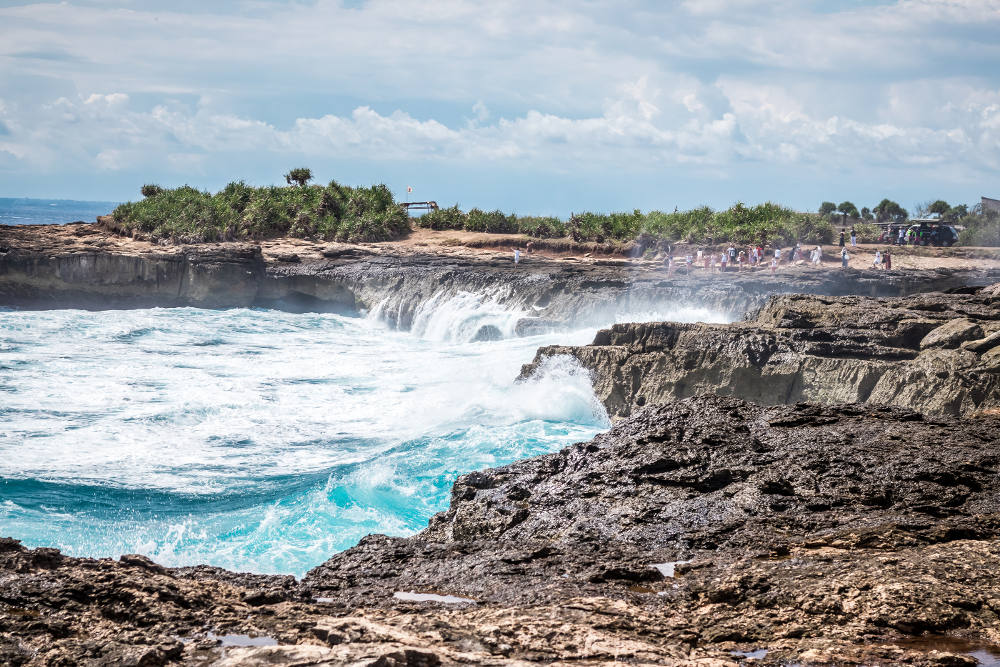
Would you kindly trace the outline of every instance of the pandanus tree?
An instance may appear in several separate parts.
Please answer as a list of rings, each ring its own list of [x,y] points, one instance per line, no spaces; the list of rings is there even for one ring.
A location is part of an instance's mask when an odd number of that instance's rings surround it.
[[[312,178],[311,170],[307,168],[293,168],[285,176],[286,182],[290,185],[295,184],[303,188]]]

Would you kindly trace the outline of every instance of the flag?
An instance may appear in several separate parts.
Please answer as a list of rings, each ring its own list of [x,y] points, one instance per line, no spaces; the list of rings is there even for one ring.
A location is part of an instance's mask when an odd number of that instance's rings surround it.
[[[407,186],[407,193],[412,193],[412,188],[411,186]]]

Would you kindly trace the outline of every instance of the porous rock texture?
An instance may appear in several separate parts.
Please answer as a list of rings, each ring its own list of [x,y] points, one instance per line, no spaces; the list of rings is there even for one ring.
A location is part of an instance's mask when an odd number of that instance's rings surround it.
[[[411,538],[370,537],[311,571],[300,583],[286,577],[240,575],[206,567],[166,570],[137,555],[114,561],[68,558],[51,549],[26,550],[13,540],[0,541],[0,660],[10,664],[163,664],[179,660],[194,664],[392,665],[573,663],[695,665],[778,664],[826,665],[861,664],[973,665],[972,650],[994,650],[1000,639],[1000,582],[995,575],[1000,549],[1000,420],[991,416],[930,419],[912,411],[854,405],[760,407],[735,398],[699,397],[645,408],[594,439],[553,454],[459,477],[448,510],[436,516],[425,531]],[[216,636],[255,635],[270,646],[226,647]],[[467,599],[453,604],[400,600],[399,591]]]
[[[162,245],[112,235],[95,224],[38,226],[0,226],[0,305],[27,308],[241,307],[260,306],[297,310],[355,313],[377,310],[381,318],[400,329],[409,330],[420,308],[438,308],[446,299],[469,293],[525,313],[515,332],[523,336],[566,326],[601,326],[629,313],[660,313],[664,318],[682,308],[705,308],[721,318],[738,319],[773,293],[855,294],[896,296],[1000,280],[997,269],[967,270],[941,268],[930,271],[869,271],[796,268],[773,276],[764,270],[715,274],[668,275],[662,263],[638,260],[532,256],[515,267],[509,256],[464,248],[441,248],[431,251],[389,243],[360,245],[283,239],[253,243],[222,243],[187,245]]]
[[[620,324],[598,333],[592,345],[543,347],[521,374],[528,377],[547,356],[571,355],[590,371],[596,393],[612,417],[623,417],[648,404],[667,402],[703,393],[734,396],[769,405],[806,401],[822,403],[863,402],[902,406],[932,414],[967,415],[1000,408],[1000,288],[1000,284],[982,288],[963,288],[958,294],[930,293],[902,298],[832,297],[804,295],[776,295],[746,321],[725,325],[671,323]]]

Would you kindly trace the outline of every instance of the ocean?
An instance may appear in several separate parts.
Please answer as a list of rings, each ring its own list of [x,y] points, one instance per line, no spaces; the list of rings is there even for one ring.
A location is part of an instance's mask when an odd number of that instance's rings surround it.
[[[489,323],[506,332],[525,313],[470,292],[432,298],[417,314],[411,331],[395,331],[381,319],[378,308],[362,317],[256,309],[144,309],[98,312],[75,310],[22,311],[0,308],[0,535],[18,538],[29,546],[54,546],[74,556],[109,557],[140,552],[169,567],[206,563],[239,571],[302,574],[371,532],[406,536],[422,529],[431,515],[447,508],[452,483],[460,474],[558,450],[609,428],[609,420],[593,393],[587,373],[568,357],[553,359],[535,379],[516,381],[521,365],[532,360],[539,345],[590,343],[596,328],[472,343],[476,330]],[[722,321],[706,310],[667,307],[661,313],[619,313],[616,322],[661,319]]]
[[[118,204],[117,202],[105,202],[47,199],[17,198],[0,198],[0,225],[45,224],[60,224],[80,221],[95,222],[98,215],[108,215]]]

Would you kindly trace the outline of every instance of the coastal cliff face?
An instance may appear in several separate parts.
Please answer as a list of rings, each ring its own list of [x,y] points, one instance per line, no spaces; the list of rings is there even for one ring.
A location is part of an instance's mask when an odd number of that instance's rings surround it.
[[[552,346],[539,349],[534,363],[525,367],[522,376],[530,375],[542,360],[552,355],[572,355],[591,373],[596,394],[614,418],[628,415],[645,405],[667,402],[703,393],[733,396],[764,404],[866,402],[902,406],[931,414],[967,415],[1000,408],[1000,284],[965,294],[927,294],[905,298],[879,299],[793,295],[775,296],[744,322],[725,325],[661,323],[622,324],[598,333],[592,345],[578,347]]]
[[[762,304],[769,294],[789,292],[842,295],[896,296],[1000,280],[1000,271],[943,269],[931,271],[847,271],[798,268],[771,277],[766,271],[667,277],[661,263],[643,261],[528,257],[516,267],[507,255],[458,249],[432,253],[385,244],[353,245],[287,240],[258,244],[211,244],[187,246],[160,246],[109,235],[94,225],[44,227],[0,227],[0,305],[34,308],[76,307],[119,308],[162,306],[235,307],[258,306],[353,313],[377,309],[384,320],[401,329],[408,329],[421,305],[469,291],[526,313],[516,333],[529,334],[552,328],[603,324],[624,313],[663,312],[679,307],[701,307],[735,320]]]
[[[116,561],[68,558],[51,549],[26,550],[13,540],[0,541],[0,659],[6,664],[108,664],[333,665],[527,664],[541,662],[738,665],[754,655],[756,664],[866,664],[973,665],[972,651],[994,649],[1000,640],[1000,589],[994,568],[1000,553],[999,419],[931,419],[907,410],[850,405],[758,407],[733,398],[701,397],[643,409],[604,435],[549,455],[459,477],[450,508],[411,538],[370,537],[311,571],[304,580],[232,573],[206,567],[166,570],[137,555]],[[951,640],[913,639],[922,633],[949,634]]]

